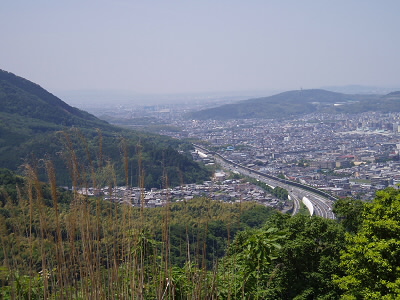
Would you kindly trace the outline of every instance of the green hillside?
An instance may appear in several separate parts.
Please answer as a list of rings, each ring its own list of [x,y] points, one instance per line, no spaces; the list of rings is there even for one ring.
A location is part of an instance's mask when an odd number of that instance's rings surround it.
[[[92,115],[86,112],[70,106],[55,96],[45,90],[38,85],[23,78],[2,70],[0,70],[0,101],[1,103],[0,112],[5,113],[14,114],[28,118],[56,124],[60,126],[81,126],[88,127],[92,126],[103,127],[107,124]]]
[[[258,98],[246,100],[235,103],[191,113],[188,117],[196,119],[235,119],[258,118],[284,118],[319,111],[334,111],[336,106],[333,104],[347,104],[342,107],[350,107],[355,103],[363,103],[367,101],[374,103],[381,97],[377,95],[351,95],[316,89],[307,90],[289,91],[268,97]]]
[[[109,124],[86,112],[70,106],[38,85],[25,79],[0,69],[0,168],[6,168],[17,171],[23,163],[35,164],[42,159],[52,160],[56,166],[58,183],[64,185],[71,185],[71,170],[82,172],[80,178],[83,184],[84,174],[99,170],[107,164],[111,164],[116,172],[115,179],[122,184],[128,182],[138,186],[140,177],[144,177],[143,184],[147,187],[160,187],[166,184],[175,185],[200,181],[208,179],[210,174],[203,167],[192,161],[189,156],[180,154],[177,150],[188,150],[190,146],[176,140],[161,136],[141,133],[123,129]],[[45,171],[41,169],[38,163],[39,172],[44,175]],[[166,171],[168,176],[168,183],[163,176]],[[72,156],[75,161],[71,163]]]
[[[57,188],[51,180],[48,185],[41,183],[34,172],[28,172],[26,177],[17,176],[8,170],[0,169],[0,299],[399,299],[400,292],[400,191],[392,188],[377,192],[375,199],[370,203],[349,199],[340,199],[335,203],[334,212],[338,218],[334,220],[313,216],[282,214],[264,206],[249,202],[226,203],[201,197],[185,202],[169,203],[163,207],[143,209],[119,204]]]

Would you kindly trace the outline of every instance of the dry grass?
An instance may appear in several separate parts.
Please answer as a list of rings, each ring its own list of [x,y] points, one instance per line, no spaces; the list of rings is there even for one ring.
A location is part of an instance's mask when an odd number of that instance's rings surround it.
[[[72,199],[68,209],[60,207],[55,169],[51,160],[39,161],[37,166],[25,165],[26,175],[26,185],[17,188],[23,190],[17,200],[11,199],[7,200],[7,208],[14,213],[12,220],[24,219],[9,225],[14,235],[6,234],[5,221],[4,217],[0,215],[1,247],[4,254],[4,268],[7,272],[7,278],[0,277],[4,299],[81,299],[217,299],[218,289],[217,268],[210,272],[207,268],[207,237],[212,208],[206,206],[204,210],[203,224],[198,224],[204,229],[193,243],[189,238],[188,226],[186,222],[186,243],[182,250],[187,253],[186,267],[178,270],[171,263],[170,228],[170,219],[171,207],[169,202],[165,205],[161,220],[157,224],[147,218],[143,193],[139,210],[130,206],[104,202],[100,198],[92,199],[77,192],[78,188],[89,187],[100,188],[99,184],[104,183],[104,177],[111,193],[116,185],[116,176],[111,162],[103,161],[101,132],[99,132],[99,151],[96,156],[89,152],[85,138],[80,136],[86,152],[88,165],[84,166],[78,161],[72,140],[68,133],[63,133],[65,148],[65,156],[73,185]],[[41,163],[46,170],[48,177],[47,185],[50,192],[51,203],[43,196],[44,184],[38,179],[37,170]],[[125,139],[121,143],[126,181],[129,186],[129,156]],[[144,171],[139,158],[140,186],[144,190]],[[162,240],[157,242],[156,231],[162,232]],[[190,249],[194,242],[196,247],[195,255],[191,254]],[[164,174],[164,186],[168,188],[168,176]],[[184,285],[189,287],[182,293]],[[92,161],[97,155],[97,163]],[[140,158],[140,144],[138,153]]]

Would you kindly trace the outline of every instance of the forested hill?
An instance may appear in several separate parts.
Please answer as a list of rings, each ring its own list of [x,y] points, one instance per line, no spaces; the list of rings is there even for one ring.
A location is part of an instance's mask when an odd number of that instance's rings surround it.
[[[70,106],[35,83],[6,71],[0,69],[0,112],[17,115],[63,126],[85,126],[89,127],[93,126],[102,127],[107,126],[107,123],[86,112]]]
[[[344,104],[351,105],[355,103],[367,101],[375,101],[381,98],[379,95],[354,95],[338,93],[319,89],[312,89],[308,90],[300,90],[284,92],[273,96],[246,100],[235,103],[191,113],[188,117],[196,119],[229,119],[262,118],[280,118],[318,111],[324,111],[335,108],[334,104]]]
[[[0,69],[0,168],[7,168],[15,171],[23,164],[43,159],[52,160],[56,166],[58,184],[71,185],[71,156],[75,159],[74,165],[80,163],[76,167],[81,168],[81,173],[85,173],[90,168],[102,167],[107,163],[113,165],[116,170],[116,180],[125,184],[128,180],[134,185],[138,184],[140,176],[145,176],[144,183],[146,187],[160,187],[163,181],[162,176],[163,172],[169,171],[174,173],[181,172],[180,176],[169,176],[171,185],[207,180],[209,175],[205,169],[193,161],[187,156],[179,154],[177,150],[188,150],[188,146],[178,141],[162,136],[146,134],[120,128],[103,121],[88,113],[72,107],[33,82]],[[139,174],[138,168],[139,160],[143,168],[143,173]]]

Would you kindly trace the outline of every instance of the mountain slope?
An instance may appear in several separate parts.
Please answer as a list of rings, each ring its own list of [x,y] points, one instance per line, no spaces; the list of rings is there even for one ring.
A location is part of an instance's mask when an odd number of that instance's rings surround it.
[[[328,107],[332,107],[334,103],[350,103],[355,101],[368,100],[375,100],[379,97],[375,95],[350,95],[316,89],[306,90],[290,91],[267,97],[246,100],[233,104],[225,105],[218,107],[195,112],[189,115],[191,118],[206,119],[229,119],[252,118],[280,118],[314,112]]]
[[[23,78],[2,70],[0,70],[0,104],[0,112],[15,114],[26,117],[52,123],[63,126],[71,126],[75,125],[84,126],[105,126],[107,123],[100,120],[88,113],[70,106],[38,85]]]
[[[145,176],[144,183],[147,187],[159,187],[166,184],[163,180],[163,172],[170,172],[169,184],[176,185],[208,179],[208,172],[188,157],[178,153],[177,148],[184,148],[181,142],[166,137],[136,132],[111,125],[86,112],[70,106],[38,85],[25,79],[8,72],[0,70],[0,168],[6,168],[16,170],[26,162],[35,164],[42,159],[51,159],[57,167],[57,176],[59,184],[70,185],[72,168],[79,170],[81,181],[89,170],[100,169],[107,164],[112,165],[116,172],[116,180],[120,183],[132,182],[133,185],[138,185],[140,176]],[[144,171],[138,170],[139,161]],[[40,170],[43,179],[46,170]],[[176,176],[177,171],[181,172],[182,176]],[[71,161],[72,157],[79,162]]]
[[[400,92],[399,91],[395,92],[392,92],[386,95],[380,96],[376,98],[365,98],[361,101],[352,102],[346,105],[337,106],[331,107],[326,109],[327,112],[340,113],[358,113],[372,111],[387,113],[392,112],[400,112]]]

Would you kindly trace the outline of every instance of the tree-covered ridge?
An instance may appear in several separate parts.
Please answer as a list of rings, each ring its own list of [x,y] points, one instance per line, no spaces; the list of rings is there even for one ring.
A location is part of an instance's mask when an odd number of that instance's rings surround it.
[[[76,156],[76,166],[84,173],[88,173],[88,169],[92,168],[97,172],[101,172],[101,166],[107,163],[111,163],[115,166],[116,178],[119,184],[125,185],[127,176],[129,176],[129,184],[139,187],[139,167],[140,163],[144,177],[144,184],[146,188],[154,187],[175,186],[186,183],[202,182],[209,179],[211,174],[204,167],[193,161],[189,155],[190,145],[166,137],[150,134],[134,132],[127,130],[105,131],[90,129],[82,129],[75,128],[67,130],[32,133],[32,129],[25,126],[30,123],[25,123],[26,118],[21,119],[10,117],[17,126],[10,126],[6,121],[4,127],[0,126],[1,137],[0,142],[0,166],[15,170],[19,168],[23,163],[41,158],[52,159],[57,168],[58,180],[59,185],[71,186],[71,176],[68,172],[71,161],[71,152]],[[168,181],[163,182],[163,173],[168,174]],[[129,170],[129,174],[125,174],[125,167]],[[47,131],[51,128],[44,124]],[[177,150],[181,150],[185,154],[180,154]],[[87,180],[79,184],[88,184]],[[35,122],[36,129],[39,123]]]
[[[205,168],[194,162],[187,154],[190,147],[182,142],[158,135],[141,133],[113,126],[88,113],[72,107],[34,83],[0,69],[0,167],[16,170],[24,163],[42,159],[51,159],[56,167],[58,184],[72,186],[72,176],[68,172],[71,168],[71,155],[75,156],[75,171],[85,174],[96,172],[101,172],[102,165],[109,163],[115,166],[115,175],[119,183],[127,184],[127,176],[131,185],[138,186],[140,177],[144,176],[144,183],[145,188],[156,187],[163,187],[170,184],[175,186],[185,183],[193,183],[209,179],[210,174]],[[81,176],[81,184],[88,185],[89,181],[84,182],[85,176]],[[186,155],[179,154],[178,150],[186,151]],[[168,175],[168,182],[163,178],[164,174]],[[39,170],[43,179],[44,172]]]
[[[72,107],[67,104],[38,85],[25,79],[8,72],[0,70],[0,103],[1,101],[0,112],[14,114],[55,124],[62,126],[104,126],[107,124],[88,113]]]
[[[378,111],[386,112],[393,111],[400,111],[400,98],[397,91],[386,95],[361,95],[345,94],[316,89],[309,90],[304,90],[290,91],[267,97],[246,100],[213,108],[203,110],[189,114],[188,117],[196,119],[238,119],[261,118],[285,118],[315,112],[346,113],[355,112]]]
[[[177,186],[187,183],[201,182],[210,178],[211,174],[206,168],[193,161],[188,152],[190,145],[169,138],[156,135],[123,131],[119,133],[87,130],[74,129],[41,134],[36,134],[34,139],[11,147],[0,149],[2,165],[15,169],[15,160],[19,166],[25,163],[37,164],[38,159],[44,158],[53,162],[56,167],[57,183],[62,186],[89,187],[100,188],[107,185],[109,180],[113,180],[119,185],[125,185],[142,186],[146,188],[157,187]],[[103,180],[106,165],[112,166],[112,173],[107,180]],[[43,165],[39,164],[38,171],[42,179],[45,173]],[[76,182],[72,181],[76,174]],[[182,154],[176,150],[181,149]]]

